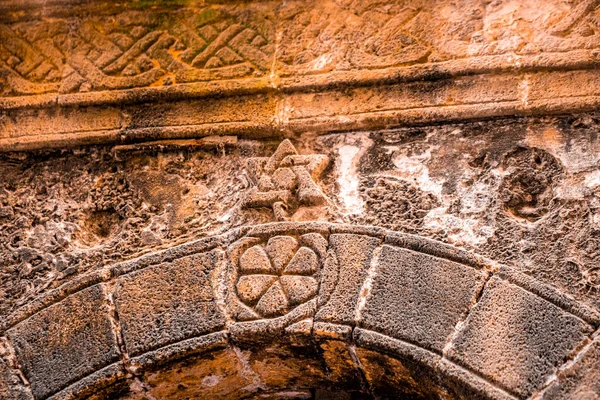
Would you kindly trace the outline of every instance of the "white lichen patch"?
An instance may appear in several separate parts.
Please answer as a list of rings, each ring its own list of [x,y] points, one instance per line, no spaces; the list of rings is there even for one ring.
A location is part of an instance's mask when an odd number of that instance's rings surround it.
[[[339,186],[339,197],[344,209],[344,213],[349,215],[362,213],[364,205],[359,193],[359,183],[358,165],[360,158],[365,150],[365,146],[346,144],[338,149],[339,156],[337,168],[337,182]]]
[[[600,186],[600,170],[596,170],[598,169],[588,172],[584,175],[584,185],[589,188],[592,189],[596,188],[596,187]]]
[[[331,54],[323,54],[316,59],[314,60],[312,68],[314,71],[318,71],[323,69],[332,62],[333,58]]]
[[[429,175],[429,170],[426,164],[431,158],[431,153],[429,149],[426,151],[417,155],[408,156],[404,154],[397,154],[393,159],[393,163],[396,168],[393,175],[398,175],[410,181],[416,182],[421,190],[432,193],[441,197],[443,181],[439,181],[432,179]]]
[[[535,147],[544,150],[548,152],[558,159],[567,172],[577,173],[594,169],[600,161],[600,142],[591,140],[584,135],[576,137],[567,137],[555,127],[550,126],[543,129],[535,129],[529,128],[523,145],[530,147]],[[591,123],[582,117],[582,124]]]
[[[448,213],[446,207],[439,207],[430,211],[424,218],[424,226],[434,233],[446,233],[447,241],[452,244],[458,246],[476,246],[485,243],[494,233],[494,229],[490,226],[484,225],[480,220],[473,218],[458,217]]]

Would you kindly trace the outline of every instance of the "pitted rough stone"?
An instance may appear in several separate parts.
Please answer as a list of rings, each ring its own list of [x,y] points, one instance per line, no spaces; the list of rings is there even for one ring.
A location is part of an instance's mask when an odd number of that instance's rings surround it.
[[[354,323],[354,311],[358,303],[359,293],[366,277],[374,250],[379,243],[378,239],[367,236],[348,234],[332,234],[330,238],[330,245],[335,255],[339,271],[324,271],[323,280],[327,280],[332,275],[337,274],[337,283],[327,302],[317,313],[316,320],[321,320],[340,323]]]
[[[246,303],[251,304],[255,303],[260,297],[264,295],[271,285],[277,280],[277,276],[271,275],[243,275],[239,280],[236,287],[239,298]]]
[[[462,329],[456,337],[449,352],[449,358],[479,373],[513,393],[523,397],[528,396],[541,386],[557,366],[561,365],[591,331],[591,327],[580,319],[564,311],[552,304],[518,287],[493,276],[487,284],[481,300],[472,310]]]
[[[543,398],[549,400],[573,399],[590,400],[596,400],[600,399],[600,336],[597,336],[590,345],[589,347],[583,350],[583,354],[575,359],[573,363],[557,374],[557,379],[544,393]]]
[[[36,398],[44,398],[93,372],[119,360],[119,352],[115,336],[112,330],[107,302],[101,285],[95,285],[70,296],[62,301],[47,308],[9,330],[8,337],[13,344],[19,361],[27,378],[30,382],[32,391]]]
[[[318,258],[327,251],[327,240],[321,235],[314,232],[300,236],[300,241],[305,246],[299,247],[299,240],[291,236],[277,235],[269,237],[265,246],[255,245],[244,251],[244,247],[250,245],[242,240],[231,246],[230,253],[232,260],[230,265],[234,268],[231,273],[228,304],[234,315],[235,319],[242,321],[264,318],[273,318],[282,316],[316,296],[318,291],[321,262]],[[261,268],[255,268],[251,265],[265,265]],[[243,254],[237,262],[237,256],[241,251]],[[265,260],[258,263],[252,261],[258,259]],[[230,284],[235,281],[235,285]]]
[[[0,399],[23,400],[32,400],[33,398],[32,394],[26,389],[24,384],[18,376],[15,371],[1,355],[0,352]]]
[[[404,249],[383,245],[372,283],[372,288],[363,311],[361,324],[365,327],[421,346],[437,352],[441,352],[452,333],[456,324],[468,308],[470,302],[475,296],[480,284],[482,272],[457,263]]]
[[[140,0],[132,2],[96,0],[0,0],[0,333],[37,321],[53,306],[102,281],[105,294],[129,279],[123,276],[156,265],[130,279],[148,278],[148,284],[132,285],[129,317],[106,295],[110,323],[122,351],[140,345],[139,352],[79,378],[77,374],[54,397],[60,400],[88,386],[93,400],[102,399],[94,385],[138,383],[127,396],[131,400],[147,396],[134,361],[167,353],[186,357],[183,348],[204,335],[205,324],[220,325],[218,333],[238,344],[244,340],[265,346],[293,337],[294,347],[331,338],[329,371],[356,359],[355,334],[363,325],[384,338],[371,365],[381,373],[403,349],[441,357],[435,368],[447,377],[444,398],[519,397],[543,386],[542,395],[580,398],[597,397],[598,361],[594,335],[577,343],[589,329],[569,313],[599,329],[600,306],[600,0]],[[404,266],[379,263],[380,249],[329,247],[329,237],[336,234],[365,235],[388,244],[473,267],[517,286],[502,291],[492,279],[498,299],[483,298],[471,316],[461,310],[480,301],[472,292],[481,281],[450,262]],[[157,271],[186,263],[173,260],[242,242],[241,250],[210,273]],[[277,388],[263,387],[240,355],[243,380],[266,396],[330,396],[330,388],[304,388],[303,370]],[[226,327],[203,295],[189,288],[204,276],[214,291],[216,308],[227,314]],[[364,384],[360,391],[383,394],[378,387],[402,380],[402,367]],[[154,396],[212,397],[234,395],[218,391],[194,392],[168,381],[169,392]],[[426,396],[429,388],[416,378],[400,395]],[[411,377],[419,374],[425,357],[412,364],[399,357]],[[165,379],[189,381],[207,365],[185,376],[176,370]],[[74,311],[64,330],[91,318]],[[20,367],[9,345],[11,370],[21,377]],[[218,377],[203,376],[201,386],[215,387]],[[295,250],[271,243],[281,235]],[[75,343],[72,357],[79,357],[87,344]],[[281,364],[296,369],[293,351]],[[340,381],[343,372],[326,379]]]
[[[312,275],[316,272],[319,266],[318,259],[314,251],[306,247],[301,247],[284,270],[284,274],[308,275]]]
[[[314,297],[317,293],[318,287],[318,283],[313,277],[299,276],[282,276],[280,279],[282,287],[289,299],[291,305],[298,305]]]
[[[298,247],[297,240],[289,236],[275,236],[269,240],[265,248],[266,253],[269,255],[274,268],[277,273],[281,273],[294,255]]]
[[[281,315],[289,306],[288,300],[280,282],[278,281],[272,285],[262,297],[256,306],[256,309],[261,316],[270,317]]]
[[[317,254],[319,258],[323,260],[325,259],[328,245],[328,241],[319,233],[308,233],[300,236],[300,241],[302,245],[307,246],[313,249]]]
[[[243,205],[248,208],[271,207],[276,220],[285,220],[297,213],[299,205],[312,206],[322,205],[325,201],[324,194],[314,181],[323,171],[329,162],[328,157],[323,155],[298,155],[296,149],[289,140],[285,139],[280,144],[274,154],[269,158],[250,158],[247,163],[247,169],[253,182],[257,186],[249,190]]]
[[[115,290],[115,301],[121,324],[127,351],[134,356],[157,347],[216,330],[224,326],[224,317],[215,302],[211,281],[211,273],[214,269],[217,255],[213,253],[205,253],[182,258],[166,264],[161,264],[118,278]]]
[[[254,246],[244,252],[240,259],[240,271],[246,273],[272,273],[277,272],[272,266],[266,253],[264,249],[260,246]]]

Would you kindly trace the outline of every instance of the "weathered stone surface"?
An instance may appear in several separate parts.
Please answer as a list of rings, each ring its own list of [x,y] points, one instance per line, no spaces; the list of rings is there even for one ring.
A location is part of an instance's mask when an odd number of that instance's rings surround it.
[[[583,350],[573,361],[557,374],[557,379],[543,393],[542,398],[555,400],[562,399],[569,399],[596,400],[600,398],[600,370],[598,367],[600,364],[600,336],[596,336],[589,346],[586,346]]]
[[[425,367],[406,359],[402,360],[391,357],[383,353],[362,349],[358,349],[357,353],[364,370],[366,379],[369,384],[373,389],[373,395],[379,398],[414,398],[418,399],[427,398],[437,398],[442,392],[431,378],[435,376],[429,368]]]
[[[597,396],[597,331],[600,320],[600,176],[598,169],[600,114],[600,3],[596,0],[474,0],[142,1],[131,2],[7,0],[0,2],[0,336],[14,333],[36,344],[9,345],[8,370],[0,365],[0,398],[7,378],[11,398],[29,392],[54,393],[50,399],[153,397],[187,397],[342,398],[384,396],[513,399],[531,394],[561,398]],[[92,313],[78,296],[100,283],[109,293]],[[217,266],[197,255],[213,250],[228,255]],[[53,349],[39,328],[50,325],[62,347]],[[73,320],[49,315],[66,304],[74,307]],[[100,337],[107,322],[118,340],[121,364],[114,339]],[[223,386],[208,372],[223,369]],[[39,367],[48,360],[56,360],[56,369]],[[477,288],[491,276],[485,293]],[[210,357],[226,353],[221,364]]]
[[[286,139],[279,146],[273,155],[269,158],[250,158],[247,165],[250,176],[256,186],[248,195],[244,204],[248,208],[265,207],[273,208],[275,220],[287,220],[295,214],[300,205],[307,206],[321,205],[326,202],[324,195],[313,179],[318,178],[329,163],[328,157],[323,155],[299,155],[291,142]]]
[[[214,271],[218,255],[213,252],[185,257],[167,264],[161,264],[118,278],[115,290],[115,303],[122,329],[127,351],[134,356],[152,349],[195,336],[212,332],[222,328],[225,323],[224,317],[216,304],[210,276]]]
[[[578,318],[567,313],[550,303],[505,281],[494,277],[488,283],[481,299],[471,312],[464,325],[456,337],[448,354],[450,358],[467,367],[479,371],[484,376],[511,392],[523,397],[530,395],[543,384],[552,371],[562,364],[592,330],[590,326]]]
[[[298,276],[282,276],[280,279],[283,289],[287,294],[292,305],[295,305],[303,303],[314,297],[318,291],[318,283],[316,279],[312,277]]]
[[[465,313],[476,296],[481,285],[482,272],[460,264],[407,250],[385,245],[380,253],[373,280],[371,290],[362,313],[361,326],[392,336],[440,353],[453,334],[456,324]]]
[[[284,313],[290,306],[285,292],[284,292],[280,281],[276,281],[261,298],[256,306],[256,310],[261,316],[270,317],[278,316]]]
[[[7,333],[9,339],[14,346],[18,361],[22,365],[23,371],[30,382],[32,391],[36,398],[45,398],[70,384],[103,367],[119,360],[119,350],[109,317],[108,303],[101,285],[96,285],[72,295],[60,302],[45,309],[23,322],[10,329]]]
[[[256,303],[266,292],[277,279],[277,276],[273,275],[245,275],[240,278],[236,286],[238,295],[242,301],[248,304]]]
[[[369,267],[374,250],[379,243],[378,239],[362,235],[342,234],[331,234],[330,239],[330,245],[337,261],[337,268],[324,271],[323,281],[332,280],[336,282],[331,293],[324,293],[321,300],[323,304],[315,316],[316,320],[321,320],[340,323],[353,324],[355,319],[355,309],[358,305],[359,295]]]
[[[265,247],[265,250],[269,256],[272,264],[276,272],[281,273],[294,256],[298,248],[298,243],[295,238],[288,236],[275,236],[277,237],[270,238]]]
[[[8,360],[6,350],[2,348],[3,346],[0,341],[0,399],[28,400],[32,400],[33,398],[32,394],[25,388],[24,383],[19,377],[17,372],[14,366],[11,366]]]
[[[321,262],[317,253],[322,256],[326,251],[327,241],[321,235],[314,233],[301,235],[300,240],[305,246],[300,247],[299,240],[292,236],[278,235],[270,237],[265,245],[254,245],[244,250],[242,241],[233,246],[233,253],[242,253],[238,261],[237,256],[232,256],[232,268],[229,279],[236,285],[230,285],[228,304],[236,319],[243,321],[262,318],[273,318],[282,316],[313,299],[318,294]]]
[[[306,247],[301,247],[287,266],[284,271],[285,274],[308,275],[314,274],[317,270],[319,266],[318,259],[314,251]]]

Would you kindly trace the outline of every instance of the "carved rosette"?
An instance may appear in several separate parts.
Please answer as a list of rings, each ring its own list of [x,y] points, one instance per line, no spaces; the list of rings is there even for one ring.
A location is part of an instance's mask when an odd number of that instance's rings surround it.
[[[232,263],[234,267],[230,290],[230,306],[236,319],[241,321],[280,317],[299,307],[304,306],[315,299],[319,291],[320,274],[324,256],[327,250],[327,241],[320,234],[310,233],[297,238],[290,236],[273,236],[266,242],[254,244],[248,243],[242,245]]]

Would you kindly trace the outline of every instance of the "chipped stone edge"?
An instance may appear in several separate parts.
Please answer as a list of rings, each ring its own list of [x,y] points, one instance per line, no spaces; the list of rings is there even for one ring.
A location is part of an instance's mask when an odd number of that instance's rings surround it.
[[[127,374],[123,365],[120,361],[107,366],[88,375],[47,398],[47,400],[72,400],[91,395],[93,393],[116,383],[127,379]]]
[[[0,358],[5,360],[15,376],[23,383],[23,388],[27,395],[32,399],[34,399],[30,384],[22,370],[22,367],[19,363],[17,359],[15,350],[12,344],[6,336],[0,336]]]
[[[579,318],[596,328],[600,325],[600,312],[584,304],[578,302],[570,296],[560,292],[556,289],[548,285],[544,284],[525,274],[519,272],[508,266],[502,265],[496,274],[497,276],[514,284],[529,292],[534,294]]]
[[[225,331],[219,331],[173,343],[131,358],[131,364],[141,371],[143,371],[151,367],[183,357],[194,355],[227,347],[228,341],[228,333]]]
[[[540,400],[544,398],[547,391],[556,385],[560,383],[561,378],[569,373],[571,369],[575,367],[592,347],[600,343],[600,328],[590,335],[588,339],[583,341],[579,349],[576,349],[566,362],[555,370],[555,371],[547,380],[544,385],[535,392],[529,397],[529,400]]]
[[[370,330],[355,327],[353,335],[354,342],[361,348],[377,351],[386,354],[398,357],[409,358],[423,365],[427,366],[442,376],[446,375],[457,379],[471,388],[482,392],[491,399],[516,400],[517,397],[481,377],[474,371],[467,370],[437,354],[420,346],[387,336]]]

